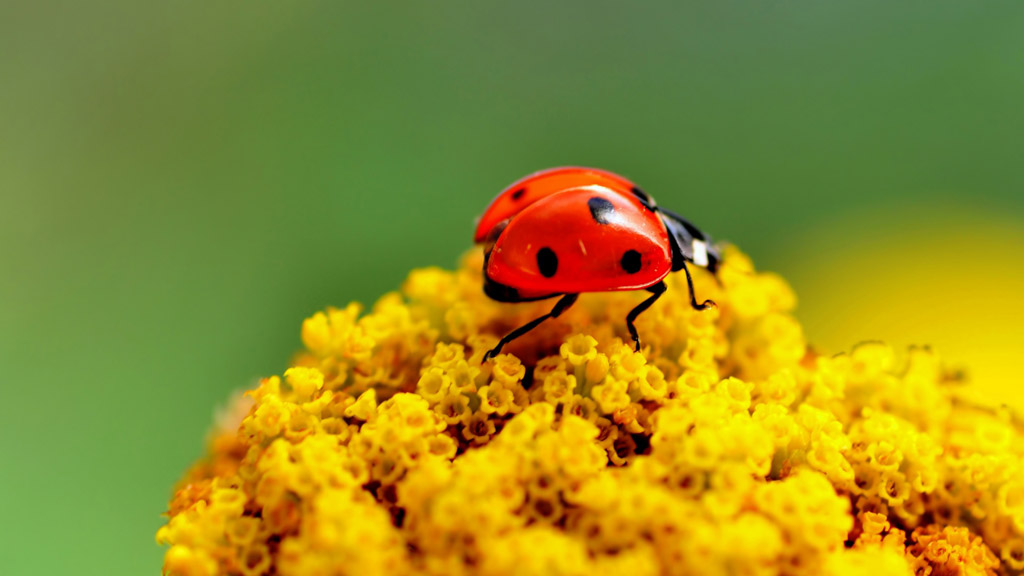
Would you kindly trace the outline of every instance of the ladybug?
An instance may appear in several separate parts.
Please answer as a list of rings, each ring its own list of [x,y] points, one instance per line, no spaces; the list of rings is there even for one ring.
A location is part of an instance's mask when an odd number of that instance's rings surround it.
[[[550,311],[506,335],[483,359],[494,358],[506,344],[532,330],[548,318],[558,318],[584,292],[646,290],[652,294],[631,310],[626,318],[626,326],[638,352],[641,345],[633,322],[667,290],[663,279],[671,272],[682,270],[686,273],[692,308],[702,310],[715,305],[712,301],[697,302],[687,262],[716,273],[721,258],[708,236],[682,217],[657,205],[647,193],[624,177],[604,170],[580,167],[560,167],[534,173],[511,184],[495,198],[477,223],[474,242],[484,245],[484,293],[498,302],[525,302],[561,297]]]

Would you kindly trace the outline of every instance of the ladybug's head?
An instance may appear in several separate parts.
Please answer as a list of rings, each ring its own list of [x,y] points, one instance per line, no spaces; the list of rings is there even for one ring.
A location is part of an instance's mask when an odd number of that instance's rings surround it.
[[[673,255],[673,271],[681,270],[686,261],[707,269],[713,273],[717,273],[721,260],[720,253],[710,237],[706,235],[695,226],[677,214],[659,207],[658,210],[669,234]]]

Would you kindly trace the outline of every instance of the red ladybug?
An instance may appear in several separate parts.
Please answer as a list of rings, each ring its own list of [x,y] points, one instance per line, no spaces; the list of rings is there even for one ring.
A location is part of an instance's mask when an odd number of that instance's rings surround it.
[[[478,222],[474,241],[485,244],[484,291],[490,298],[502,302],[522,302],[561,297],[550,312],[505,335],[494,349],[485,354],[485,360],[496,356],[504,346],[549,318],[556,318],[574,303],[580,293],[645,289],[653,294],[630,311],[625,321],[637,351],[641,345],[633,322],[667,290],[663,280],[670,272],[682,270],[686,273],[692,307],[700,311],[715,304],[708,300],[697,304],[687,262],[716,272],[720,258],[709,238],[681,216],[657,206],[653,199],[629,180],[610,172],[591,168],[565,167],[536,172],[514,183],[496,197]]]

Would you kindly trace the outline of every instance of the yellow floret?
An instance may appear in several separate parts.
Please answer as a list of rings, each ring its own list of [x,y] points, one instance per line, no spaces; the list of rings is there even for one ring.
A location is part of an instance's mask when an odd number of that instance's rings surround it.
[[[311,398],[315,392],[319,391],[323,386],[324,379],[322,373],[318,370],[313,368],[299,367],[294,367],[285,371],[284,375],[287,383],[298,396],[302,398]]]
[[[582,334],[578,334],[567,339],[560,348],[560,354],[574,366],[580,366],[585,364],[597,356],[597,340],[588,335]]]

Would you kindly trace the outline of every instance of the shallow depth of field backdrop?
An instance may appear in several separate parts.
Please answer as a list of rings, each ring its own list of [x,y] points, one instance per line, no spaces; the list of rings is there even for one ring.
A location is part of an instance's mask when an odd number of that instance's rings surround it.
[[[203,436],[217,406],[234,390],[281,370],[298,343],[300,320],[321,307],[374,298],[400,284],[410,267],[453,264],[469,245],[473,220],[502,186],[533,170],[566,163],[600,166],[631,176],[658,199],[794,282],[811,341],[836,352],[869,337],[901,344],[934,343],[948,359],[966,364],[981,390],[1021,408],[1021,324],[1024,314],[1024,4],[952,2],[610,2],[270,3],[208,2],[0,3],[0,543],[0,574],[155,574],[162,555],[153,538],[173,482],[202,449]]]

